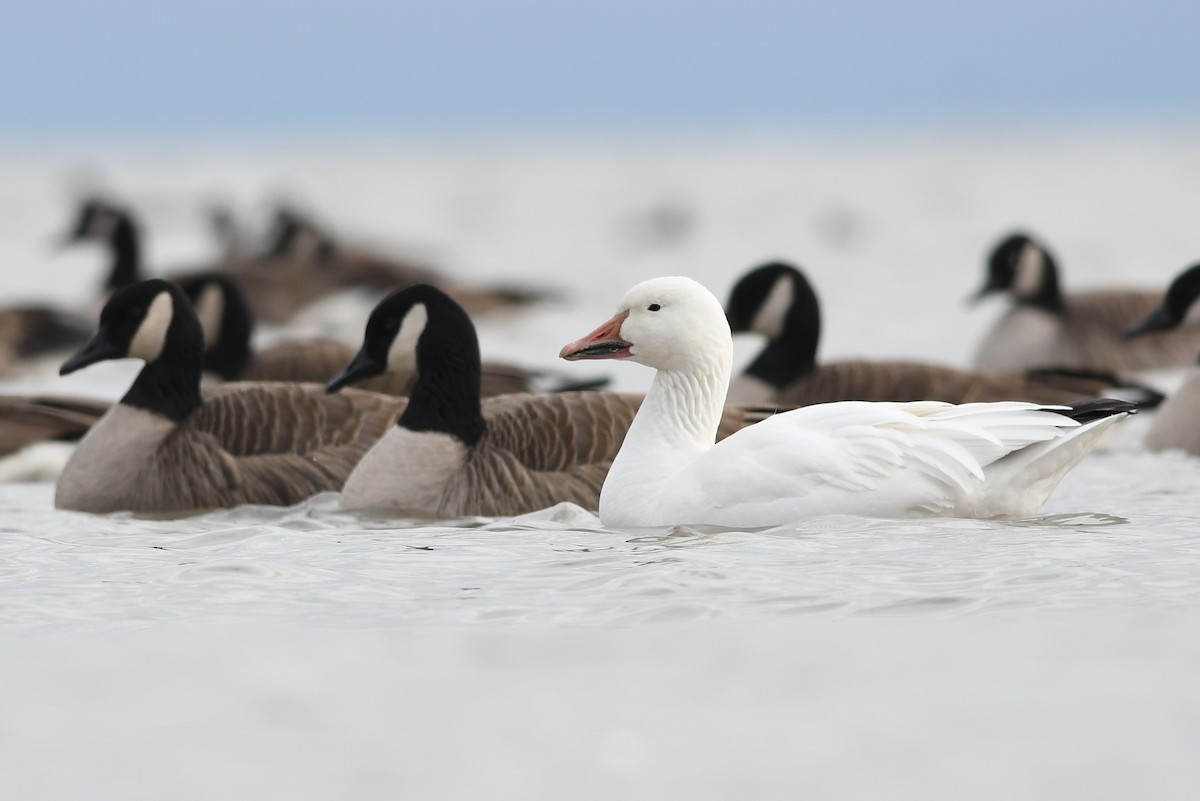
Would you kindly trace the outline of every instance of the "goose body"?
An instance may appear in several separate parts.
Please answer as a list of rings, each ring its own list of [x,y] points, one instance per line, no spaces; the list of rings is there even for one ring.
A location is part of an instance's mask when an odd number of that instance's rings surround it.
[[[1180,450],[1200,457],[1200,365],[1194,364],[1188,377],[1162,404],[1151,422],[1145,441],[1146,447],[1153,451]],[[1185,270],[1172,281],[1160,305],[1127,331],[1127,335],[1136,340],[1154,332],[1181,329],[1194,331],[1200,329],[1200,287],[1200,263]],[[1200,350],[1193,356],[1200,359]]]
[[[89,429],[64,469],[56,487],[56,507],[89,512],[181,513],[246,504],[290,505],[321,491],[339,490],[356,461],[387,429],[405,403],[400,399],[364,392],[330,398],[317,384],[227,384],[200,393],[203,340],[199,322],[182,292],[172,284],[155,278],[116,292],[103,309],[98,333],[61,368],[65,374],[103,359],[133,357],[147,361],[128,393]]]
[[[989,261],[987,281],[976,297],[1005,291],[1013,303],[979,345],[974,361],[978,368],[991,371],[1018,370],[1041,367],[1057,367],[1116,372],[1124,372],[1182,367],[1190,363],[1200,351],[1200,331],[1158,333],[1138,341],[1127,341],[1123,332],[1158,306],[1162,300],[1162,293],[1135,289],[1108,289],[1064,294],[1060,289],[1056,262],[1046,249],[1028,236],[1017,234],[1004,239],[994,250]]]
[[[733,333],[752,332],[766,336],[767,344],[747,368],[730,382],[729,403],[777,403],[794,407],[845,400],[888,401],[940,400],[955,403],[1020,400],[1044,404],[1066,403],[1111,394],[1114,389],[1139,397],[1144,408],[1161,401],[1161,395],[1154,390],[1101,373],[1059,370],[1023,370],[988,372],[913,361],[853,360],[819,363],[817,357],[820,333],[820,305],[815,291],[803,273],[790,263],[772,262],[751,270],[735,284],[725,308]]]
[[[537,510],[566,500],[595,510],[604,477],[642,400],[641,396],[600,391],[506,395],[480,400],[479,353],[475,330],[463,309],[443,292],[431,286],[420,285],[395,292],[377,306],[367,324],[363,347],[329,389],[333,391],[389,370],[416,370],[417,377],[409,403],[395,425],[363,458],[346,482],[341,501],[343,508],[385,510],[412,516],[450,518],[472,515],[505,516]],[[718,413],[723,434],[761,418],[759,411],[731,407]]]
[[[699,524],[732,527],[776,526],[819,515],[846,514],[893,517],[938,515],[976,517],[1032,514],[1040,507],[1064,474],[1088,452],[1102,433],[1133,409],[1128,403],[1103,401],[1075,411],[1015,402],[952,405],[940,402],[889,403],[843,402],[810,406],[778,414],[714,444],[718,417],[730,377],[732,352],[730,331],[719,303],[704,287],[688,278],[670,277],[642,282],[627,293],[613,319],[561,351],[564,359],[626,358],[657,369],[653,383],[609,472],[600,497],[600,519],[606,526],[629,527]]]

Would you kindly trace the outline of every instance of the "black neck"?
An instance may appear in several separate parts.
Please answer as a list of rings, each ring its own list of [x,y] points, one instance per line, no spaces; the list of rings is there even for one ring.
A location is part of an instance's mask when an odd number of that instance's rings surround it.
[[[228,381],[237,380],[241,377],[252,359],[251,343],[254,326],[253,314],[243,295],[232,282],[227,282],[223,291],[222,315],[219,324],[219,337],[212,347],[205,352],[204,368]]]
[[[797,297],[786,315],[780,335],[769,342],[745,370],[745,374],[752,376],[778,389],[782,389],[791,383],[815,370],[820,333],[820,308],[813,296],[811,303],[801,302],[803,298]]]
[[[168,354],[164,352],[163,357],[156,361],[145,365],[121,402],[136,407],[163,415],[176,422],[182,422],[188,415],[202,404],[200,385],[202,365],[198,352],[193,352],[190,356],[182,353]]]
[[[203,331],[192,307],[185,294],[176,287],[165,282],[157,282],[168,288],[173,297],[173,314],[157,359],[146,363],[121,402],[163,415],[176,422],[182,422],[189,414],[202,405],[201,385],[204,357]]]
[[[204,366],[205,370],[214,374],[227,381],[238,380],[243,374],[252,358],[249,342],[246,338],[237,336],[223,327],[218,341],[205,353]]]
[[[142,279],[141,270],[140,243],[137,229],[133,221],[123,215],[118,221],[109,239],[109,244],[112,255],[112,266],[104,288],[110,292],[133,284]]]
[[[454,308],[467,327],[466,331],[457,326],[451,331],[444,330],[438,314],[432,308],[426,329],[419,341],[417,351],[418,377],[405,410],[396,423],[412,431],[436,431],[454,436],[469,446],[475,445],[484,434],[486,426],[481,409],[481,362],[475,330],[464,313]]]

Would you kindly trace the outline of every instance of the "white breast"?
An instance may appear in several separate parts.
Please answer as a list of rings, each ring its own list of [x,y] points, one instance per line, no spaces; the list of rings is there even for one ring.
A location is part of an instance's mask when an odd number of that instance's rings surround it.
[[[341,494],[341,507],[347,509],[383,509],[411,514],[437,516],[440,512],[443,494],[447,485],[461,469],[466,458],[467,448],[462,442],[449,435],[435,432],[415,432],[398,425],[393,427],[364,456],[349,477]]]
[[[87,433],[64,468],[57,484],[55,502],[56,507],[81,511],[106,511],[113,508],[113,498],[132,498],[137,496],[144,467],[152,461],[155,452],[166,436],[176,429],[176,424],[164,416],[118,402]]]
[[[974,365],[980,369],[994,372],[1024,370],[1033,367],[1071,364],[1073,357],[1062,352],[1061,331],[1061,320],[1055,315],[1046,311],[1026,306],[1019,306],[1011,309],[1002,317],[980,345],[974,360]]]
[[[1145,442],[1147,448],[1154,451],[1180,449],[1200,456],[1200,371],[1193,371],[1192,375],[1175,391],[1168,398],[1156,412]]]

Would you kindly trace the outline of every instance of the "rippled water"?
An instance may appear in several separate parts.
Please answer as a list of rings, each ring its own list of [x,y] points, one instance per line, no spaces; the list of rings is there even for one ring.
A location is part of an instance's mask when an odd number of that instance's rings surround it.
[[[289,509],[240,508],[172,521],[54,512],[51,484],[0,486],[4,537],[0,545],[0,572],[6,588],[0,608],[12,628],[57,631],[77,621],[117,628],[149,622],[299,619],[322,626],[459,628],[480,624],[513,628],[561,624],[588,628],[671,621],[763,622],[809,615],[965,614],[1192,608],[1200,601],[1200,463],[1197,459],[1116,450],[1097,454],[1068,478],[1040,517],[1010,521],[948,520],[878,520],[848,516],[820,518],[766,531],[605,530],[593,515],[569,504],[514,519],[442,523],[364,518],[339,511],[332,493]]]
[[[290,509],[242,508],[171,521],[54,512],[52,483],[0,483],[0,781],[5,797],[70,799],[727,798],[1051,799],[1194,798],[1200,790],[1200,531],[1200,460],[1140,450],[1141,419],[1067,477],[1040,517],[1019,521],[818,519],[765,531],[604,530],[593,515],[568,505],[511,520],[429,524],[345,515],[327,495]],[[484,353],[549,366],[559,345],[600,322],[627,282],[661,272],[691,272],[720,289],[743,262],[784,252],[814,263],[835,353],[919,353],[960,363],[986,319],[957,305],[978,280],[981,245],[1016,218],[1042,220],[1072,251],[1097,257],[1091,277],[1134,275],[1138,264],[1164,279],[1194,255],[1196,146],[1151,139],[1007,150],[959,143],[944,153],[911,143],[897,150],[825,143],[811,154],[790,146],[651,153],[505,153],[457,158],[393,152],[379,174],[346,157],[309,164],[227,158],[163,173],[154,158],[132,159],[124,180],[148,198],[171,186],[196,196],[214,174],[256,186],[287,167],[382,227],[379,201],[399,192],[399,226],[445,243],[449,261],[479,275],[492,263],[517,275],[551,275],[577,292],[564,307],[482,324]],[[27,231],[52,230],[62,211],[45,164],[7,164],[12,186],[0,248],[17,262],[42,263]],[[116,364],[59,381],[47,376],[20,379],[5,390],[90,391],[113,398],[129,383],[129,368]],[[642,214],[665,203],[691,209],[691,239],[649,242]],[[159,252],[187,253],[192,232],[161,210]],[[334,309],[352,321],[308,319],[306,326],[352,334],[362,302]],[[1096,184],[1128,189],[1152,180],[1158,193],[1093,190]],[[644,372],[615,372],[620,387],[638,388]],[[1098,240],[1095,219],[1113,223]]]

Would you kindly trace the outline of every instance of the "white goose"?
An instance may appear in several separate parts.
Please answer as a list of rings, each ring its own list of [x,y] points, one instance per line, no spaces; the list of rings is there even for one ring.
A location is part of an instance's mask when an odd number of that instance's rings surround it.
[[[953,404],[928,401],[905,403],[840,402],[804,407],[775,416],[713,444],[730,378],[732,353],[731,336],[721,304],[706,288],[686,277],[665,277],[639,283],[625,295],[615,316],[590,334],[564,347],[559,355],[567,359],[628,358],[658,371],[603,485],[599,507],[602,524],[619,527],[701,524],[732,527],[775,526],[819,515],[844,513],[880,517],[941,516],[988,517],[1031,514],[1037,511],[1066,472],[1088,452],[1103,432],[1134,408],[1119,401],[1099,401],[1072,407],[1047,408],[1020,402]]]

